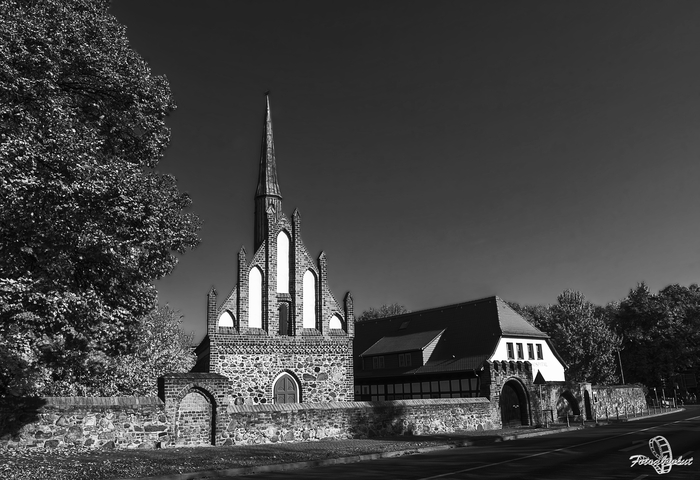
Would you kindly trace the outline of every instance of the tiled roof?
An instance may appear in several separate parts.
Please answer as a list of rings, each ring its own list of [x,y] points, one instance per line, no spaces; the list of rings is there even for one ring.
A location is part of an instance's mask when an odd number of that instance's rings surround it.
[[[439,335],[445,330],[432,330],[430,331],[413,333],[404,335],[382,337],[368,349],[359,355],[360,357],[364,356],[381,355],[391,353],[396,353],[419,350],[424,348]]]
[[[391,352],[407,351],[408,347],[400,350],[402,340],[408,345],[415,345],[422,342],[435,332],[444,331],[426,365],[408,370],[404,369],[393,373],[400,375],[414,375],[428,373],[450,372],[480,369],[484,362],[493,354],[501,336],[514,336],[547,339],[547,335],[529,323],[514,311],[499,297],[494,296],[483,299],[390,317],[356,323],[354,348],[357,356],[355,362],[355,376],[359,378],[391,375],[387,370],[371,370],[363,371],[360,355],[366,356],[380,354],[379,346],[391,345]]]

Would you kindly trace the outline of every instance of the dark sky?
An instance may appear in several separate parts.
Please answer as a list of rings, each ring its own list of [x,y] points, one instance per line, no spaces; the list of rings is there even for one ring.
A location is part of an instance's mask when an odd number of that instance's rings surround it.
[[[303,238],[313,257],[323,250],[328,254],[330,286],[338,299],[351,290],[357,312],[394,301],[416,310],[493,295],[526,304],[552,303],[565,288],[577,289],[598,304],[621,299],[641,280],[657,290],[671,283],[696,283],[700,269],[700,224],[698,220],[700,161],[700,2],[694,1],[357,1],[241,1],[113,0],[112,12],[126,27],[131,44],[150,64],[155,73],[167,75],[179,109],[169,118],[173,141],[158,169],[176,176],[180,189],[192,195],[193,209],[204,221],[199,248],[184,255],[172,275],[158,282],[159,299],[184,313],[186,329],[205,334],[205,295],[213,284],[223,300],[236,283],[237,252],[243,244],[252,257],[253,212],[264,105],[263,91],[270,89],[278,173],[285,214],[301,210]]]

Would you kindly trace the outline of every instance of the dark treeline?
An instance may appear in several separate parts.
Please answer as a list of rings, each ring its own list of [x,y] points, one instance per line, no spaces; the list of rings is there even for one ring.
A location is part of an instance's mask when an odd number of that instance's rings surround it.
[[[567,378],[574,381],[588,381],[599,384],[623,383],[637,383],[658,388],[673,388],[677,382],[677,375],[694,371],[699,364],[700,350],[700,289],[695,283],[687,287],[675,284],[653,294],[645,283],[640,283],[623,300],[602,306],[590,303],[581,292],[567,290],[559,295],[554,305],[522,305],[510,302],[512,307],[537,327],[549,334],[558,352],[568,365]]]

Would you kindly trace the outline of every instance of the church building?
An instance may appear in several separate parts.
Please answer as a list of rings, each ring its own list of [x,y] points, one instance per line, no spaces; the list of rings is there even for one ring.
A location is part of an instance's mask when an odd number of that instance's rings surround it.
[[[251,258],[242,246],[238,254],[238,270],[231,273],[237,282],[231,291],[219,304],[216,290],[212,287],[207,298],[207,335],[197,349],[198,361],[194,371],[223,375],[227,380],[227,403],[234,405],[309,402],[350,401],[354,400],[353,349],[354,323],[352,298],[348,292],[341,304],[330,290],[327,278],[327,258],[323,251],[315,260],[304,245],[301,235],[301,216],[296,208],[290,218],[284,214],[277,172],[269,96],[267,96],[257,188],[254,199],[254,246]]]

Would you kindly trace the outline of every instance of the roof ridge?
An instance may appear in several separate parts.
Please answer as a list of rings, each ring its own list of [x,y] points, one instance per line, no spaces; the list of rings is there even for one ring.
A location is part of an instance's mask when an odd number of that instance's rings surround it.
[[[473,300],[443,306],[433,307],[426,309],[413,311],[401,314],[378,318],[357,322],[357,324],[362,324],[366,323],[383,321],[385,320],[396,319],[417,314],[421,314],[436,311],[450,309],[458,307],[480,303],[492,300],[503,300],[494,294],[493,296],[485,297]]]

